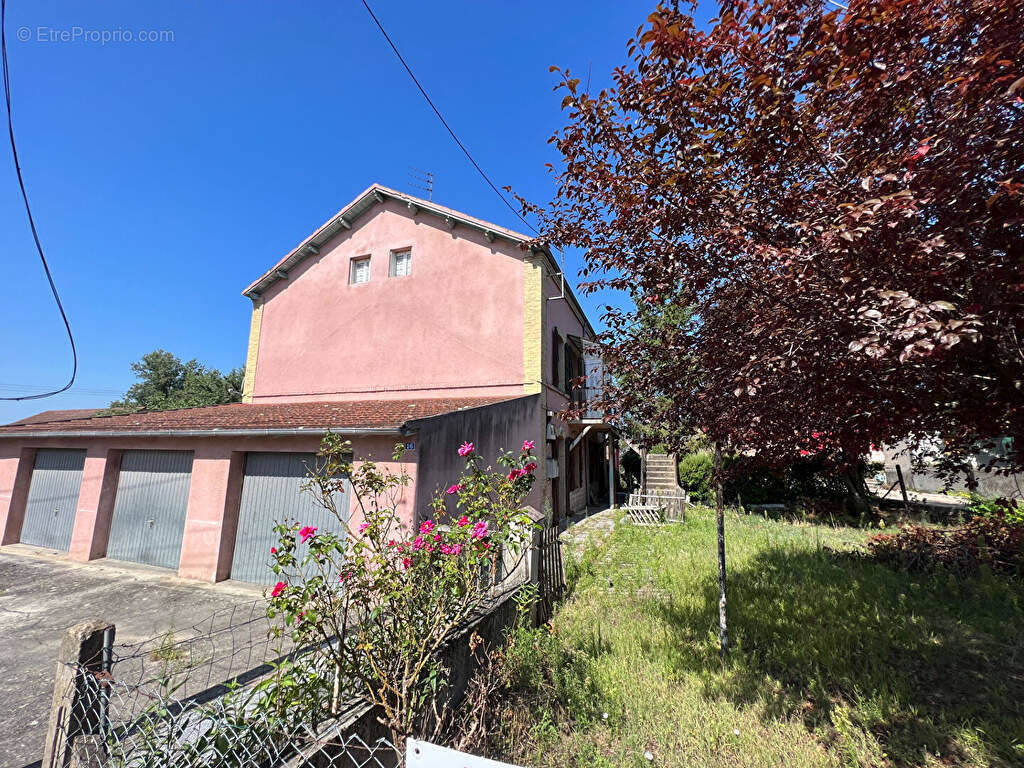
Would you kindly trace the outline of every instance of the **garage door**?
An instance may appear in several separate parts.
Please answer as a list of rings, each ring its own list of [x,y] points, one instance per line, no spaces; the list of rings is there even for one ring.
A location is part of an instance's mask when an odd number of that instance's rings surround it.
[[[192,466],[192,451],[124,451],[122,458],[107,554],[109,558],[169,568],[178,568],[187,508]]]
[[[312,453],[247,453],[231,575],[232,579],[257,583],[271,583],[277,579],[269,567],[269,550],[278,541],[272,527],[279,521],[290,520],[317,527],[322,531],[332,530],[343,533],[343,527],[331,513],[318,504],[311,493],[302,491],[309,469],[315,466],[316,456]],[[348,519],[351,492],[346,485],[346,490],[335,499],[336,510]],[[305,548],[301,546],[296,556],[301,559],[305,554]]]
[[[74,523],[85,457],[85,450],[38,449],[36,453],[34,466],[31,478],[21,537],[23,543],[65,551],[69,550]]]

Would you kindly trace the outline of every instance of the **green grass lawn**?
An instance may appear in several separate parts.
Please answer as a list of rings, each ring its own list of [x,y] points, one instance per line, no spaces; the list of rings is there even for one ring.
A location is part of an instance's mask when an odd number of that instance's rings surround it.
[[[718,656],[714,515],[705,510],[691,515],[686,524],[654,529],[621,525],[599,546],[588,547],[568,571],[575,582],[570,597],[555,613],[553,628],[515,638],[509,654],[519,702],[506,714],[502,752],[530,766],[748,766],[929,765],[992,766],[1024,765],[1024,585],[986,572],[968,579],[899,573],[854,556],[869,534],[857,529],[790,524],[728,514],[729,626],[733,650],[724,666]]]

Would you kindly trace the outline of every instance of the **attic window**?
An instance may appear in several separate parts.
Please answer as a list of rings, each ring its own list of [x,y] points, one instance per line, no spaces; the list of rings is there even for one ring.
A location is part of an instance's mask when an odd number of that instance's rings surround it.
[[[357,284],[368,283],[370,278],[370,256],[351,259],[350,265],[350,284]]]
[[[397,277],[408,276],[411,272],[411,249],[404,249],[406,250],[391,251],[390,258],[389,277]]]

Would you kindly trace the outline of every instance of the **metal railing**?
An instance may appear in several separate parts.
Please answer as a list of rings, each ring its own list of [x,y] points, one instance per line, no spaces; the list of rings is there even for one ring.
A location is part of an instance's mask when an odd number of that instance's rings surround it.
[[[575,409],[582,409],[581,418],[588,419],[602,419],[615,413],[614,409],[607,402],[605,398],[605,390],[601,387],[588,387],[584,386],[576,387],[570,385],[567,394]]]

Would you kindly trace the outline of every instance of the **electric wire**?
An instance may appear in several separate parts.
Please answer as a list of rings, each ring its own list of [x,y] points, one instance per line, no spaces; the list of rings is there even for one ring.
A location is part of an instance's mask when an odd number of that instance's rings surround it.
[[[14,133],[11,103],[10,77],[7,52],[6,35],[6,0],[0,0],[0,59],[2,63],[4,94],[7,113],[7,125],[10,144],[19,186],[34,242],[51,290],[67,332],[72,354],[72,371],[68,382],[61,388],[46,392],[14,397],[10,396],[0,397],[0,401],[21,401],[47,398],[69,390],[76,380],[78,364],[77,350],[71,327],[49,267],[39,237],[26,190],[18,156]]]
[[[455,142],[484,180],[512,213],[530,229],[535,234],[540,234],[506,198],[477,162],[464,144],[458,137],[441,112],[431,99],[411,68],[386,31],[366,0],[362,0],[363,5],[398,59],[422,95]]]

